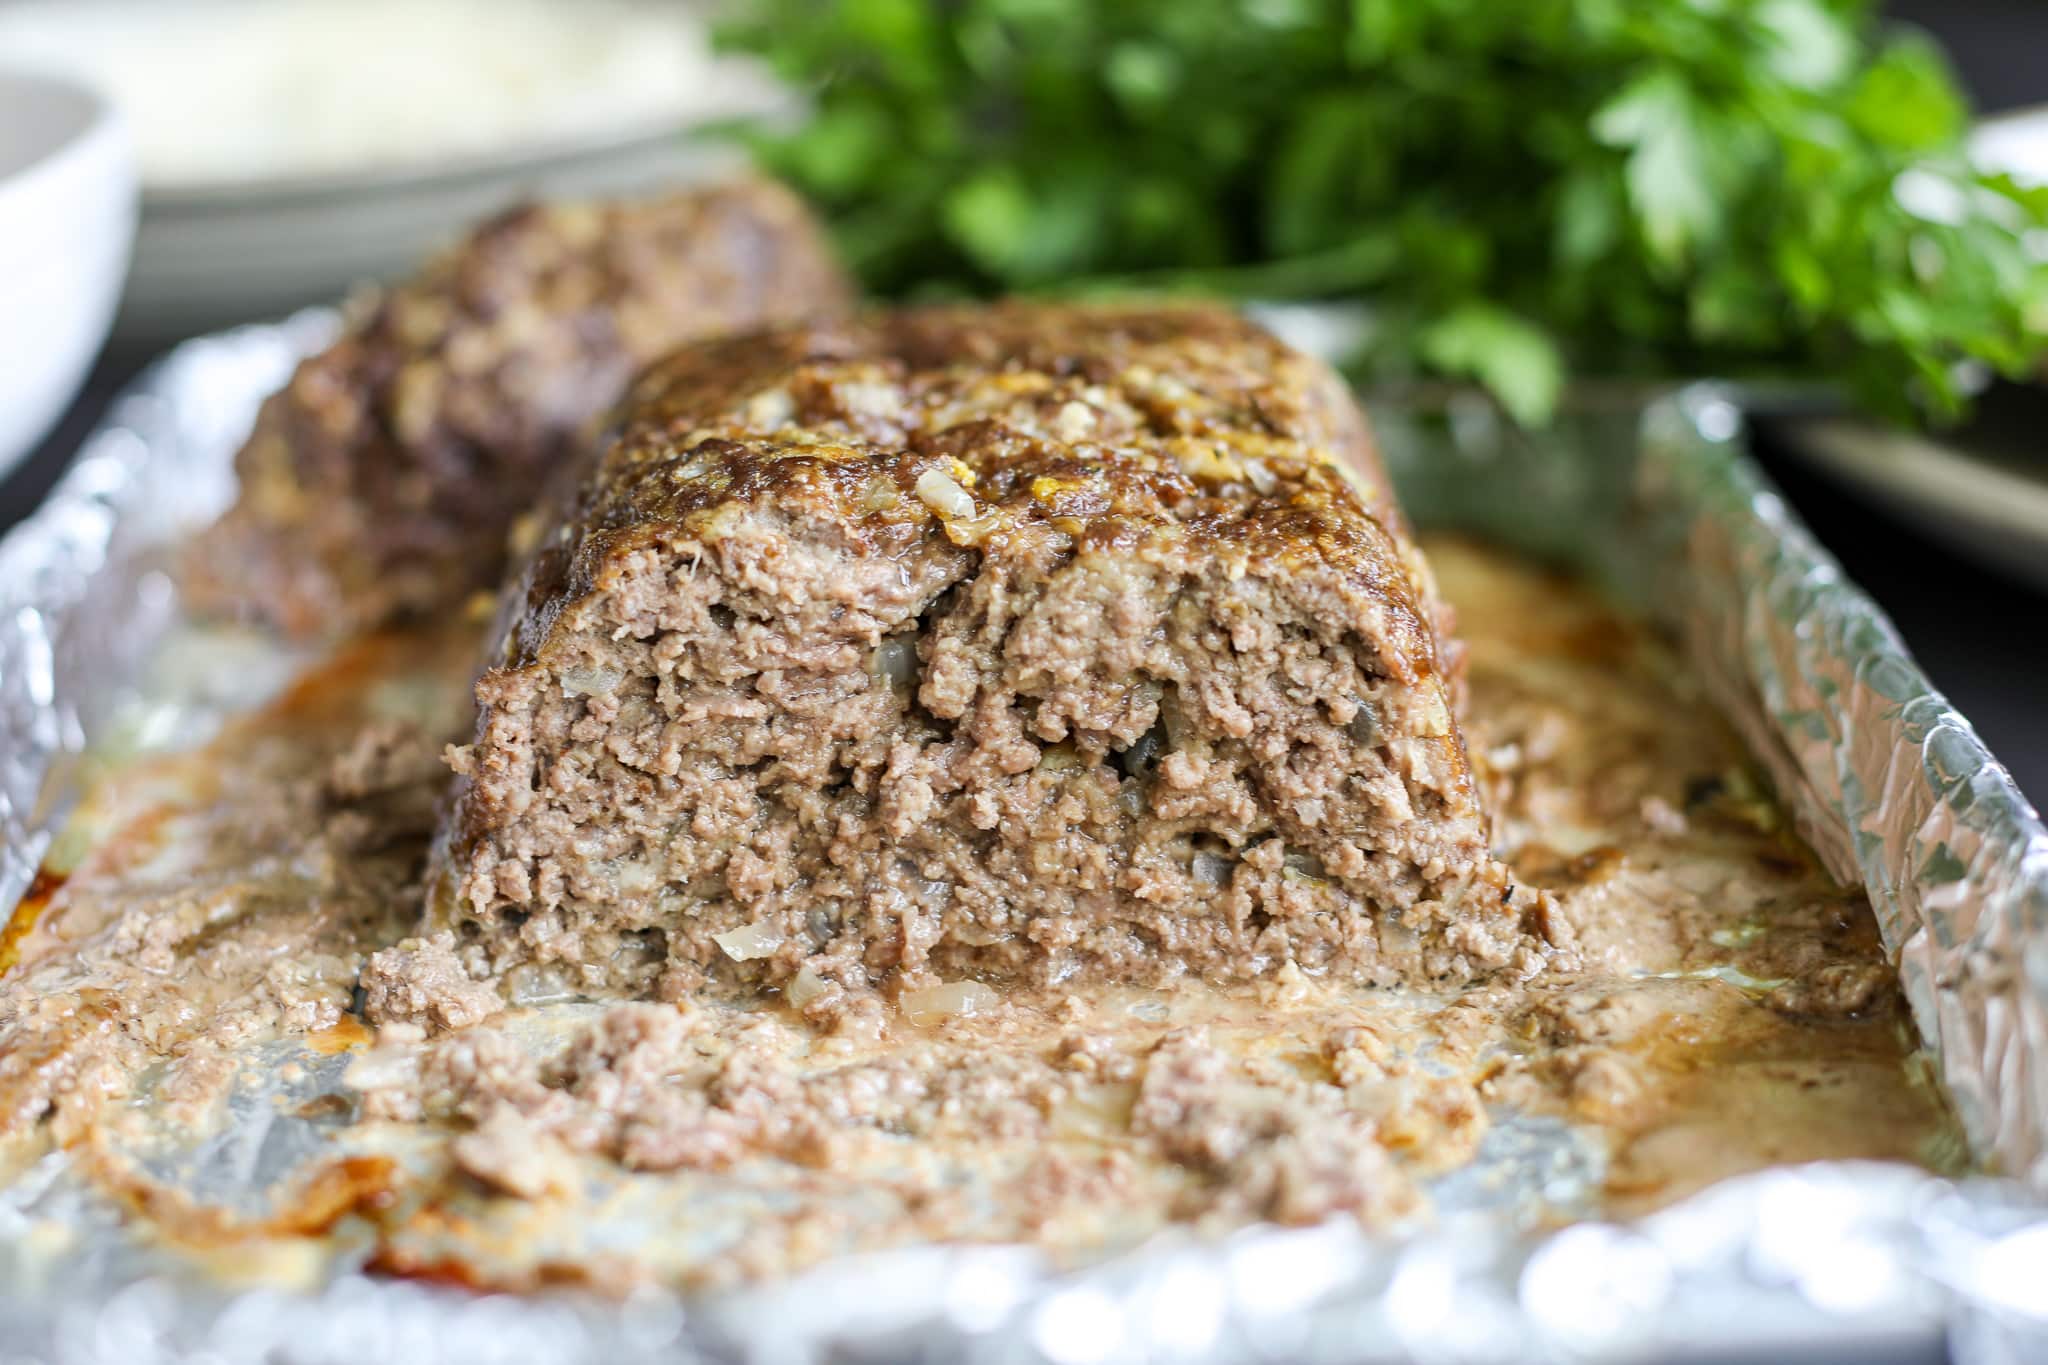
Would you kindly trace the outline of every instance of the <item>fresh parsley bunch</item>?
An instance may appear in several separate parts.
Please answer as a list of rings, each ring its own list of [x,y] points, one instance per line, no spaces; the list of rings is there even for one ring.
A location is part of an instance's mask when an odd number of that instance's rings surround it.
[[[1443,375],[1479,380],[1524,422],[1546,420],[1566,374],[1770,373],[1837,377],[1877,404],[1957,411],[1961,360],[2019,373],[2048,346],[2048,278],[2037,252],[2048,196],[1969,169],[1960,153],[1968,112],[1936,51],[1916,37],[1882,34],[1864,0],[761,0],[721,31],[727,47],[759,54],[815,100],[799,126],[751,130],[759,156],[828,209],[852,264],[882,294],[1164,287],[1246,298],[1364,300],[1374,324],[1361,364],[1369,379]]]

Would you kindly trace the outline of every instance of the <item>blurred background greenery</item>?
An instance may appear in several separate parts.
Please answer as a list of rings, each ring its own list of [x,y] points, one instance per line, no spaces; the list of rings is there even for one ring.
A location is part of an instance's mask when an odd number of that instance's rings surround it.
[[[755,153],[827,206],[853,264],[883,294],[1169,287],[1258,299],[1350,299],[1366,305],[1359,372],[1377,383],[1424,374],[1478,380],[1524,422],[1545,421],[1568,374],[1765,374],[1841,381],[1872,406],[1953,414],[1966,400],[1965,360],[2018,375],[2048,346],[2048,278],[2037,250],[2048,194],[1972,168],[1964,155],[1971,111],[1937,47],[1917,32],[1888,26],[1865,0],[1532,0],[1507,6],[1482,0],[849,0],[771,0],[744,8],[719,30],[725,49],[759,56],[815,102],[800,126],[754,131]]]

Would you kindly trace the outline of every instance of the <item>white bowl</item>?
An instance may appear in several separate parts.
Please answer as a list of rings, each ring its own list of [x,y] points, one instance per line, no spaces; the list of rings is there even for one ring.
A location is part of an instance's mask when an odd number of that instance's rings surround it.
[[[0,70],[0,477],[51,428],[77,390],[106,339],[125,275],[136,222],[137,179],[122,129],[110,106],[98,96],[63,79]]]

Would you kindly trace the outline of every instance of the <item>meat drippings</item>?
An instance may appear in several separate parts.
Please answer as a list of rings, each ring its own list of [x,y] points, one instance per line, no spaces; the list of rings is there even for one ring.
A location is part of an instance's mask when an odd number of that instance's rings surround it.
[[[1470,650],[1468,740],[1502,855],[1520,885],[1548,891],[1585,967],[1432,995],[1357,990],[1289,968],[1256,985],[1002,989],[956,977],[909,1006],[798,974],[780,994],[705,995],[681,1004],[569,1000],[573,984],[533,974],[494,988],[469,978],[444,940],[408,940],[440,781],[430,756],[462,732],[471,628],[363,643],[195,753],[140,760],[98,784],[64,842],[69,849],[7,935],[17,960],[0,980],[0,1169],[60,1142],[160,1236],[188,1242],[243,1234],[137,1155],[154,1149],[132,1120],[144,1110],[189,1142],[223,1123],[223,1098],[294,1040],[309,1059],[344,1052],[347,1084],[323,1115],[337,1160],[381,1159],[378,1198],[351,1203],[374,1227],[376,1268],[511,1290],[572,1278],[613,1289],[648,1280],[702,1287],[780,1274],[848,1250],[936,1239],[1015,1240],[1090,1255],[1178,1221],[1208,1229],[1345,1215],[1382,1228],[1428,1213],[1432,1178],[1484,1159],[1489,1132],[1529,1116],[1579,1124],[1607,1154],[1603,1188],[1589,1212],[1651,1209],[1722,1175],[1820,1156],[1953,1162],[1955,1130],[1914,1066],[1909,1029],[1863,896],[1834,885],[1792,836],[1670,651],[1566,583],[1458,540],[1427,545]],[[287,1209],[248,1228],[326,1228]],[[386,1022],[373,1039],[354,1022],[371,1005]]]

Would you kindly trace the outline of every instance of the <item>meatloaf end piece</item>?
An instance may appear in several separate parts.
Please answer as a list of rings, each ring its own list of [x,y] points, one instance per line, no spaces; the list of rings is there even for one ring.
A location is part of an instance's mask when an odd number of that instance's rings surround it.
[[[574,501],[541,538],[477,687],[481,716],[436,853],[432,914],[455,931],[475,974],[527,973],[510,987],[684,994],[718,977],[787,988],[796,1001],[973,976],[988,981],[1258,977],[1287,965],[1377,984],[1463,978],[1547,960],[1548,903],[1495,863],[1456,721],[1427,570],[1405,533],[1352,398],[1330,371],[1222,310],[1021,305],[917,311],[689,347],[642,376]]]
[[[786,190],[767,182],[743,181],[641,201],[546,204],[514,209],[484,224],[409,283],[366,296],[331,347],[304,362],[284,389],[267,401],[236,464],[242,488],[236,505],[199,544],[187,567],[188,594],[203,611],[257,616],[299,634],[343,632],[444,605],[501,580],[508,527],[535,502],[551,470],[590,419],[610,407],[635,372],[681,342],[847,308],[852,295],[804,205]]]

